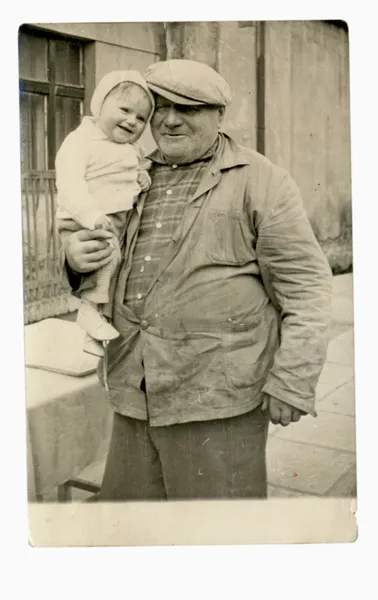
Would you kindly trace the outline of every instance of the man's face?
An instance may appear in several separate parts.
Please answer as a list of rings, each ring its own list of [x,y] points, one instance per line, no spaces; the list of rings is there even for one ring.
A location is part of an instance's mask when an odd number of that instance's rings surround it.
[[[224,109],[220,108],[200,105],[193,106],[176,104],[160,96],[157,96],[155,111],[151,121],[151,131],[155,141],[163,154],[169,161],[179,164],[187,164],[202,157],[214,143],[221,123],[223,119]]]
[[[99,118],[99,124],[101,128],[111,141],[118,143],[134,143],[140,136],[143,133],[151,111],[151,102],[146,93],[140,86],[135,85],[131,85],[121,92],[116,88],[104,99]]]

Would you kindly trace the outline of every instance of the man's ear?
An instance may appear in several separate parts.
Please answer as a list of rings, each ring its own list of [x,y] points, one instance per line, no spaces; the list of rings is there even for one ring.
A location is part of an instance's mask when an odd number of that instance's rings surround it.
[[[221,106],[223,107],[218,107],[218,122],[219,128],[222,123],[224,119],[225,113],[225,107]]]

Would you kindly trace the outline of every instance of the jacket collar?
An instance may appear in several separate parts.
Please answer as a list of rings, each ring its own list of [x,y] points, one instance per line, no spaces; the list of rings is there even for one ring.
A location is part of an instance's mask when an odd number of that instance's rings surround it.
[[[217,154],[215,158],[212,171],[214,172],[218,170],[221,171],[236,167],[250,164],[250,151],[244,147],[240,146],[228,135],[222,132],[220,134],[221,142],[219,146]]]

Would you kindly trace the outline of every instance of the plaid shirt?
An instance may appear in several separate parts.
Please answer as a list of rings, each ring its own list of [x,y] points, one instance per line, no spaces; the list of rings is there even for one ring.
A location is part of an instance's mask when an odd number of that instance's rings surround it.
[[[153,162],[151,172],[152,184],[146,199],[139,227],[138,237],[134,250],[131,270],[128,279],[125,292],[124,303],[138,316],[142,315],[144,307],[144,298],[148,289],[157,266],[166,248],[181,220],[185,205],[192,197],[196,191],[210,159],[215,153],[219,142],[218,138],[210,149],[200,160],[187,165],[169,164],[158,151],[149,157]]]

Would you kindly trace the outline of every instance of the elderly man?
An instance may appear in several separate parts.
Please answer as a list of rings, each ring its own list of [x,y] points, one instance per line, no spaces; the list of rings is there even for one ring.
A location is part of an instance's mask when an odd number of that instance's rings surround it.
[[[138,202],[128,228],[124,256],[115,298],[114,323],[122,335],[108,345],[105,359],[111,405],[114,410],[114,423],[100,500],[140,500],[206,498],[265,498],[267,488],[265,455],[269,420],[285,426],[307,414],[315,416],[315,387],[325,359],[331,300],[331,272],[306,217],[297,187],[286,172],[256,152],[240,146],[220,130],[226,107],[231,101],[231,90],[223,78],[208,66],[193,61],[173,60],[153,64],[144,76],[157,101],[150,127],[158,148],[152,154],[152,187]],[[109,261],[108,233],[83,231],[71,234],[64,243],[72,289],[81,285],[79,274],[95,270]]]

